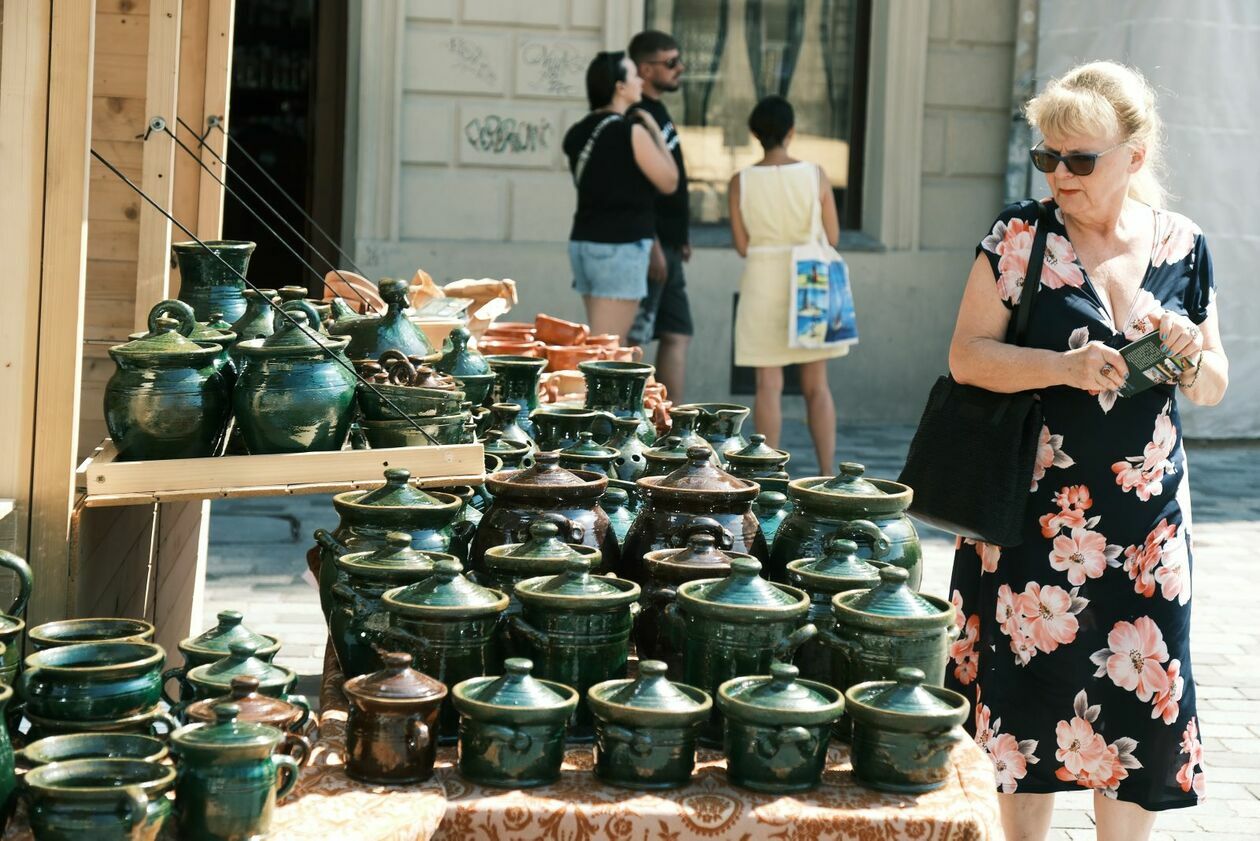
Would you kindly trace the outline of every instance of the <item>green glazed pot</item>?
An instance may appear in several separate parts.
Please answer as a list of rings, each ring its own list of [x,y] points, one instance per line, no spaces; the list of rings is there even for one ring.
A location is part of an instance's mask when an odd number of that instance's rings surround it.
[[[832,650],[830,683],[843,691],[857,683],[891,679],[899,667],[919,668],[925,674],[927,684],[943,686],[950,645],[958,633],[953,605],[943,599],[914,592],[908,585],[908,574],[901,567],[887,566],[879,570],[880,584],[872,589],[844,591],[833,595],[834,630],[824,632],[822,639]],[[839,726],[838,735],[847,736],[847,717]]]
[[[29,820],[35,839],[46,841],[155,841],[172,812],[172,801],[166,796],[175,785],[176,771],[174,766],[131,759],[80,759],[50,764],[29,771],[24,779],[29,799]]]
[[[13,697],[13,689],[9,686],[0,686],[0,831],[6,825],[14,807],[17,787],[15,757],[9,735],[9,728],[4,724],[6,708]]]
[[[753,433],[749,438],[749,444],[743,448],[726,452],[725,457],[727,468],[732,475],[756,481],[760,481],[767,478],[785,480],[789,478],[785,468],[790,458],[790,453],[769,447],[765,442],[765,436]]]
[[[236,345],[245,361],[233,394],[233,410],[247,448],[251,454],[340,450],[346,439],[354,406],[357,385],[353,374],[330,355],[342,353],[347,344],[346,338],[326,338],[310,327],[310,316],[300,309],[290,314],[296,323],[285,320],[278,324],[277,332],[266,338],[243,341]]]
[[[489,410],[492,423],[487,431],[487,436],[492,435],[498,440],[527,448],[527,454],[535,452],[539,449],[535,441],[518,422],[519,414],[519,407],[514,403],[493,403]]]
[[[18,685],[29,715],[60,721],[107,721],[136,715],[152,708],[161,700],[161,673],[166,654],[160,645],[142,642],[111,642],[68,645],[34,653],[27,657]]]
[[[270,664],[281,647],[280,640],[273,636],[256,632],[243,625],[243,614],[235,610],[224,610],[217,613],[217,624],[199,635],[185,639],[176,645],[184,657],[184,670],[216,662],[228,655],[232,644],[238,642],[250,642],[256,645],[255,656]]]
[[[639,477],[664,476],[687,464],[687,447],[684,446],[680,437],[671,435],[657,441],[656,446],[642,450],[644,466]]]
[[[595,422],[602,419],[606,421],[608,417],[604,413],[583,408],[561,406],[548,404],[532,411],[530,417],[538,433],[534,436],[539,448],[545,450],[564,450],[579,443],[582,433],[590,433]]]
[[[522,605],[521,613],[511,617],[508,628],[515,650],[523,652],[535,663],[539,676],[574,687],[579,692],[579,702],[571,736],[583,740],[593,738],[593,717],[585,701],[585,692],[595,683],[625,677],[629,655],[629,639],[634,620],[639,611],[637,601],[641,591],[638,585],[622,579],[592,575],[590,560],[578,557],[566,561],[564,571],[559,574],[528,579],[516,585],[516,595]]]
[[[689,581],[719,578],[729,574],[731,561],[735,558],[752,558],[747,554],[725,552],[719,549],[717,541],[708,527],[714,521],[697,517],[684,532],[687,542],[685,548],[660,550],[645,555],[646,579],[643,587],[642,610],[635,627],[635,639],[639,657],[666,661],[672,675],[682,675],[684,642],[678,633],[682,626],[665,614],[676,599],[678,586]]]
[[[641,420],[637,417],[615,418],[611,421],[613,428],[613,437],[607,441],[606,445],[618,451],[618,456],[614,462],[616,478],[632,484],[645,473],[647,466],[645,454],[649,447],[638,437],[637,431]]]
[[[786,508],[787,498],[784,494],[774,491],[763,491],[755,499],[753,505],[753,511],[758,521],[760,528],[768,546],[772,546],[778,530],[789,513]]]
[[[435,365],[436,369],[455,378],[467,395],[467,399],[477,406],[484,405],[494,385],[494,375],[481,353],[467,346],[471,335],[467,328],[462,326],[454,329],[450,334],[443,348],[443,354]]]
[[[865,590],[877,586],[881,581],[879,570],[884,564],[877,566],[858,557],[856,544],[852,541],[837,538],[829,542],[825,556],[799,559],[788,563],[788,576],[791,584],[806,591],[812,599],[808,619],[819,628],[828,628],[832,623],[832,598],[837,593],[852,590]],[[806,642],[795,660],[805,678],[832,685],[842,685],[834,667],[835,653],[820,637]]]
[[[784,663],[772,663],[769,675],[737,677],[724,682],[717,691],[717,703],[725,718],[724,747],[727,759],[727,777],[733,784],[754,790],[772,792],[793,792],[809,790],[819,784],[825,766],[831,726],[844,710],[844,696],[834,688],[821,683],[798,679],[797,667]]]
[[[725,466],[726,453],[746,448],[750,442],[740,433],[742,425],[750,413],[750,409],[744,405],[729,403],[693,403],[674,407],[678,409],[698,411],[697,431],[718,454]]]
[[[164,301],[155,306],[149,315],[149,333],[144,337],[108,349],[117,367],[106,385],[104,400],[105,421],[121,461],[207,457],[212,455],[230,410],[229,385],[215,364],[223,348],[218,344],[196,342],[189,337],[197,325],[191,308],[179,301]]]
[[[640,419],[635,435],[644,443],[650,445],[656,441],[656,430],[644,409],[644,390],[647,380],[656,371],[654,366],[642,363],[601,360],[579,362],[578,367],[585,377],[587,389],[585,405],[587,409],[600,411],[611,417]],[[613,437],[614,430],[610,417],[601,417],[592,424],[591,430],[598,440],[606,441]]]
[[[300,764],[292,757],[275,751],[285,737],[281,730],[265,725],[238,721],[239,706],[226,703],[216,707],[217,721],[213,724],[191,724],[171,735],[172,748],[179,761],[180,772],[176,786],[177,818],[181,839],[192,841],[232,841],[261,837],[268,832],[277,800],[285,797],[298,782]]]
[[[281,301],[275,289],[261,289],[257,291],[245,289],[243,293],[246,303],[246,308],[239,318],[231,323],[231,331],[237,336],[237,340],[230,349],[230,354],[238,367],[244,362],[237,346],[242,341],[266,338],[274,333],[275,325],[272,304],[279,306]]]
[[[382,299],[387,305],[387,312],[382,315],[344,317],[343,313],[333,321],[329,329],[330,335],[347,337],[350,341],[345,353],[349,358],[357,360],[367,359],[376,360],[386,351],[395,350],[406,356],[428,357],[435,354],[436,350],[418,327],[407,318],[404,309],[407,305],[408,284],[406,280],[386,278],[380,281],[378,287]]]
[[[538,430],[530,416],[533,411],[539,408],[538,385],[541,372],[547,363],[545,359],[524,356],[506,355],[489,355],[484,358],[496,377],[491,399],[494,405],[510,403],[517,406],[517,424],[532,441],[537,438]]]
[[[28,767],[37,767],[56,762],[63,762],[82,759],[127,759],[159,763],[168,757],[168,749],[162,740],[152,736],[138,734],[90,732],[50,736],[31,743],[17,753],[17,761]]]
[[[495,643],[499,626],[508,604],[508,597],[501,591],[480,586],[462,575],[459,561],[443,560],[436,563],[433,574],[418,583],[389,590],[382,597],[390,626],[382,632],[382,645],[386,650],[410,653],[419,670],[448,686],[470,678],[487,674],[497,667],[499,657]],[[443,703],[439,724],[439,737],[442,743],[453,743],[458,735],[458,715],[449,699]]]
[[[233,678],[229,694],[199,701],[188,705],[183,711],[184,720],[190,724],[196,722],[211,724],[217,721],[216,707],[225,703],[235,704],[239,708],[238,721],[270,725],[285,732],[284,752],[295,755],[304,766],[312,749],[306,736],[313,736],[313,724],[309,702],[301,695],[291,695],[286,699],[275,698],[258,693],[259,681],[255,677],[243,675]]]
[[[599,445],[594,442],[592,433],[584,431],[579,433],[577,442],[559,451],[560,465],[569,470],[584,470],[606,475],[610,478],[616,478],[615,461],[619,452],[612,448]]]
[[[411,548],[411,535],[405,531],[387,534],[385,546],[371,552],[351,553],[337,558],[335,562],[344,579],[333,584],[332,594],[334,605],[329,618],[330,637],[344,676],[350,678],[376,671],[383,666],[377,646],[389,622],[382,597],[389,590],[421,581],[432,575],[438,560],[458,561],[453,555],[418,551]]]
[[[623,544],[628,533],[633,523],[635,512],[630,506],[630,500],[628,492],[623,488],[614,486],[610,479],[610,485],[600,500],[600,504],[609,518],[611,528],[619,546]]]
[[[297,674],[291,669],[266,662],[258,656],[259,645],[255,642],[246,640],[231,643],[228,655],[217,662],[189,669],[180,684],[180,698],[179,702],[164,693],[164,698],[175,710],[180,710],[190,702],[224,695],[230,692],[233,678],[244,675],[257,678],[259,692],[270,697],[285,698],[296,682]]]
[[[37,626],[30,631],[28,637],[35,652],[68,645],[88,643],[121,642],[152,642],[155,631],[154,626],[147,621],[129,618],[88,618],[50,622]]]
[[[389,468],[384,472],[385,484],[369,490],[344,492],[333,496],[333,505],[340,518],[338,526],[331,532],[319,528],[313,535],[320,548],[318,574],[321,606],[326,618],[330,618],[333,606],[332,586],[345,578],[334,563],[336,558],[349,552],[370,552],[386,546],[388,534],[395,532],[407,532],[411,537],[411,545],[416,551],[449,553],[464,561],[475,524],[460,516],[469,509],[461,497],[453,493],[423,490],[410,483],[410,472],[404,468]]]
[[[500,470],[514,470],[529,466],[525,462],[535,448],[527,442],[504,439],[499,430],[490,430],[484,437],[483,447],[487,456],[495,456],[501,461]],[[489,470],[487,465],[487,473],[498,472]]]
[[[432,777],[437,745],[437,726],[440,707],[448,693],[445,685],[411,668],[413,658],[407,653],[390,652],[383,655],[383,670],[346,681],[343,688],[349,704],[346,732],[346,773],[352,778],[369,783],[390,785],[420,782]]]
[[[525,658],[509,658],[504,662],[504,676],[472,678],[456,685],[452,691],[455,706],[461,717],[459,733],[459,771],[463,777],[480,785],[509,788],[528,788],[552,783],[559,779],[564,756],[566,725],[580,700],[576,690],[563,684],[533,678],[530,673],[534,665]]]
[[[588,703],[596,719],[595,774],[603,782],[635,789],[668,789],[686,785],[694,769],[697,740],[702,723],[708,719],[712,704],[711,698],[701,689],[666,680],[666,663],[654,659],[639,662],[637,679],[604,682],[591,687],[587,694]]]
[[[544,515],[529,526],[529,539],[522,543],[505,544],[487,549],[483,555],[484,572],[474,575],[477,582],[505,593],[509,596],[508,617],[521,612],[521,605],[515,594],[516,584],[531,578],[558,574],[564,570],[568,561],[574,558],[586,558],[595,567],[600,561],[598,550],[587,546],[563,542],[560,537],[561,526],[568,530],[569,524],[560,518]]]
[[[236,322],[246,311],[245,284],[236,274],[246,275],[250,258],[255,248],[254,242],[223,240],[205,240],[205,248],[195,242],[173,243],[172,248],[179,268],[180,280],[179,299],[192,307],[198,319],[206,322],[212,313],[220,313],[228,322]]]
[[[421,429],[416,428],[412,421],[404,419],[375,421],[361,419],[358,423],[372,449],[383,449],[405,447],[444,446],[470,442],[465,428],[469,417],[468,413],[460,412],[455,414],[414,419]]]
[[[699,410],[695,409],[672,408],[670,412],[670,436],[679,438],[681,447],[685,449],[694,446],[703,446],[712,449],[711,445],[695,430],[699,419]],[[714,455],[715,463],[719,463]]]
[[[780,526],[770,553],[769,576],[774,581],[786,581],[786,566],[789,561],[804,557],[818,557],[824,553],[826,544],[834,535],[858,542],[859,556],[906,568],[910,575],[910,586],[917,589],[922,577],[922,551],[915,527],[905,513],[914,495],[908,486],[888,480],[864,478],[864,465],[846,462],[841,464],[838,476],[805,478],[790,481],[788,494],[793,509]]]
[[[11,685],[16,677],[20,664],[21,645],[19,639],[21,634],[25,629],[25,622],[19,617],[24,612],[33,588],[33,576],[29,565],[21,558],[7,551],[0,550],[0,569],[10,569],[17,578],[17,594],[5,612],[0,615],[0,645],[5,646],[0,654],[0,685]]]
[[[461,414],[461,404],[467,400],[464,391],[428,387],[375,383],[371,389],[360,386],[358,393],[358,404],[364,420],[374,423],[404,420],[399,410],[409,417],[428,425],[439,424],[439,419]]]
[[[683,681],[712,693],[724,682],[738,676],[767,673],[773,661],[791,661],[800,645],[813,638],[817,632],[815,626],[806,622],[810,601],[806,593],[794,587],[771,583],[759,577],[761,565],[755,558],[733,557],[727,577],[696,580],[677,585],[677,602],[666,607],[665,615],[674,625],[675,638],[683,640]],[[716,709],[701,734],[705,744],[719,744],[722,731],[720,711]]]
[[[53,736],[95,733],[108,734],[136,734],[164,739],[179,726],[179,722],[160,703],[135,715],[106,720],[64,720],[46,719],[25,710],[24,716],[31,725],[26,737],[27,743]]]
[[[213,344],[220,349],[215,359],[215,368],[224,378],[230,391],[235,381],[236,371],[235,364],[229,352],[239,337],[231,329],[230,325],[223,321],[221,313],[214,313],[209,321],[197,321],[188,338],[205,348]],[[154,309],[161,315],[169,314],[172,308],[188,306],[182,302],[172,300],[163,302]],[[149,337],[150,333],[142,331],[128,335],[129,341],[135,341]]]
[[[970,703],[961,694],[936,686],[924,686],[924,673],[916,668],[901,668],[895,672],[893,681],[865,682],[851,687],[846,693],[847,711],[853,721],[852,758],[854,775],[861,784],[880,790],[907,793],[917,793],[940,788],[952,773],[950,755],[953,748],[967,737],[960,725],[969,717]]]

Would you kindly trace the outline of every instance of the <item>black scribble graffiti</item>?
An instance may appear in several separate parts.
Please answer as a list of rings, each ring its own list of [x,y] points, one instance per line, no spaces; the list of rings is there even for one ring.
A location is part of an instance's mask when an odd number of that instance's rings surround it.
[[[458,36],[452,36],[447,43],[448,49],[455,59],[454,67],[472,75],[479,80],[490,85],[497,84],[498,76],[492,65],[485,57],[485,51],[478,45]]]
[[[534,121],[519,121],[513,118],[490,114],[470,120],[464,127],[465,138],[474,149],[498,155],[533,152],[548,149],[552,127],[550,121],[545,118]]]
[[[556,44],[530,43],[523,48],[521,58],[525,65],[537,68],[536,77],[528,83],[529,89],[552,95],[577,97],[580,93],[578,85],[572,80],[583,78],[589,57],[585,57],[572,45]]]

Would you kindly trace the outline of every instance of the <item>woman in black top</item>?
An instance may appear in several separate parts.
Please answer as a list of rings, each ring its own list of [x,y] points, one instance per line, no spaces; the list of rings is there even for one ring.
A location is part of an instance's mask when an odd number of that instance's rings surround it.
[[[613,333],[624,337],[630,329],[641,299],[645,296],[648,261],[655,230],[654,203],[657,193],[673,193],[678,183],[678,169],[663,140],[659,126],[649,113],[638,110],[626,117],[627,110],[641,98],[642,84],[635,66],[622,52],[602,52],[591,62],[586,75],[587,93],[592,112],[568,130],[563,144],[577,188],[578,200],[570,237],[570,258],[574,273],[574,286],[583,296],[592,334]]]

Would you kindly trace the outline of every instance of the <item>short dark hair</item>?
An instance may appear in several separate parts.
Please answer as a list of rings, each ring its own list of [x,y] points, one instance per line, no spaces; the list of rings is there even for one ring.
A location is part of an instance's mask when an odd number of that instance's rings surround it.
[[[588,102],[592,110],[607,106],[612,100],[616,90],[616,83],[626,81],[626,69],[623,62],[627,54],[623,51],[609,52],[605,51],[597,54],[588,67],[586,74],[586,85]]]
[[[641,63],[650,58],[659,52],[672,50],[680,48],[677,42],[670,34],[656,30],[646,30],[635,35],[631,40],[628,47],[628,52],[631,59],[636,65]]]
[[[794,128],[794,109],[787,99],[778,95],[769,95],[759,101],[753,109],[748,120],[749,129],[766,151],[781,145],[789,132]]]

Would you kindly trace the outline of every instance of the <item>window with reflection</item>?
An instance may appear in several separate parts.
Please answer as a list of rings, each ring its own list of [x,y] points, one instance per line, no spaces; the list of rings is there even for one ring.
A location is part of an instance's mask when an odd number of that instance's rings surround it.
[[[871,0],[646,0],[646,27],[669,32],[678,42],[686,66],[680,90],[665,97],[683,146],[688,174],[693,241],[721,241],[728,217],[727,184],[733,173],[761,158],[762,150],[747,128],[747,116],[760,97],[775,93],[790,99],[796,114],[796,136],[789,153],[822,165],[834,188],[843,229],[860,228],[862,142],[864,134]]]

